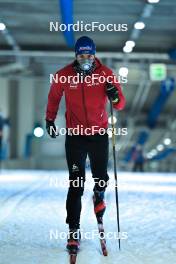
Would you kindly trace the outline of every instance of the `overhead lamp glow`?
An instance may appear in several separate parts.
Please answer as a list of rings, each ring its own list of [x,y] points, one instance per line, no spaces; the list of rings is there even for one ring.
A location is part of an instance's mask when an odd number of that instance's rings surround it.
[[[148,3],[159,3],[161,1],[159,0],[148,0]]]
[[[154,156],[150,153],[147,153],[146,157],[149,159],[150,159]]]
[[[159,151],[163,151],[164,147],[162,144],[159,144],[157,147],[158,152]]]
[[[157,150],[155,149],[154,148],[151,152],[152,157],[153,156],[157,155]]]
[[[130,46],[125,46],[124,45],[123,50],[125,53],[128,53],[132,52],[132,47]]]
[[[43,136],[44,134],[44,132],[43,128],[39,127],[36,127],[34,130],[34,136],[39,138]]]
[[[119,70],[119,75],[123,77],[127,77],[128,73],[128,68],[126,67],[121,67]]]
[[[165,138],[164,141],[165,146],[166,145],[170,145],[171,143],[171,139],[169,138]]]
[[[139,22],[141,21],[137,22],[134,24],[134,28],[140,30],[144,29],[145,27],[145,23],[143,22]]]
[[[112,120],[111,115],[108,119],[108,123],[111,124],[112,124]],[[114,115],[113,117],[113,123],[116,124],[117,120],[117,119]]]
[[[6,29],[6,27],[4,23],[0,23],[0,30],[2,31]]]
[[[135,47],[135,42],[131,40],[127,41],[126,41],[125,45],[128,47],[132,47],[131,48]]]

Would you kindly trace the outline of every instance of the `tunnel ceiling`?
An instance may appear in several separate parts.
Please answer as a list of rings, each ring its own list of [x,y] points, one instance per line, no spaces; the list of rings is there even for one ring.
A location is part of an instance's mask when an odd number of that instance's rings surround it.
[[[32,0],[28,1],[22,0],[3,0],[0,2],[1,16],[1,20],[6,24],[8,29],[19,45],[23,49],[36,50],[40,49],[45,50],[67,50],[65,40],[61,32],[49,32],[49,22],[52,21],[61,23],[61,16],[58,3],[58,0],[49,1],[51,0]],[[127,0],[123,1],[119,0],[111,0],[107,1],[103,0],[97,0],[96,5],[94,0],[74,0],[74,23],[81,20],[85,22],[97,21],[101,23],[117,23],[128,24],[128,32],[91,32],[90,34],[96,42],[98,50],[109,51],[121,51],[125,42],[130,36],[134,24],[140,17],[146,1],[138,0]],[[134,51],[157,52],[166,52],[171,49],[176,45],[175,31],[176,17],[176,1],[170,0],[162,0],[154,9],[150,17],[145,19],[146,27],[141,33]],[[5,40],[2,34],[0,34],[1,49],[10,49]],[[80,33],[75,32],[75,37],[80,36]]]

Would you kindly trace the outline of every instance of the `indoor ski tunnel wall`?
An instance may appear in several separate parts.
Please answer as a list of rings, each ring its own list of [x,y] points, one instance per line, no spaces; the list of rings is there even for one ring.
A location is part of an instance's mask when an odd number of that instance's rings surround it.
[[[157,160],[161,160],[165,158],[174,153],[176,153],[176,148],[168,148],[166,149],[160,153],[159,153],[155,156],[152,158],[151,157],[151,161]]]
[[[171,95],[174,89],[175,82],[173,78],[169,78],[164,81],[161,82],[161,84],[160,91],[158,96],[154,102],[148,115],[147,122],[147,124],[149,128],[153,128],[156,126],[158,118],[162,111],[167,101]]]
[[[176,61],[176,49],[171,49],[169,53],[170,58],[175,61]]]
[[[147,117],[147,127],[150,129],[154,129],[157,124],[158,119],[167,101],[171,95],[174,90],[175,84],[175,80],[172,78],[167,78],[167,79],[161,82],[160,90],[159,93],[152,106]],[[131,147],[131,148],[126,155],[124,159],[125,162],[129,162],[130,161],[135,150],[135,147],[137,144],[144,145],[149,138],[149,134],[150,135],[148,131],[141,131],[138,136],[135,146]],[[156,156],[156,159],[162,159],[171,154],[172,153],[171,149],[169,152],[169,149],[167,149],[161,153],[161,155]]]

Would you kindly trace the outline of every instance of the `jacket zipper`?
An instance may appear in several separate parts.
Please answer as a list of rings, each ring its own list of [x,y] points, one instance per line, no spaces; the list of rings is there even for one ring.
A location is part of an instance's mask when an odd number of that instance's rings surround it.
[[[82,90],[81,88],[82,92],[82,95],[83,105],[85,117],[87,127],[89,127],[88,123],[87,110],[85,100],[84,86],[83,84],[82,86]]]

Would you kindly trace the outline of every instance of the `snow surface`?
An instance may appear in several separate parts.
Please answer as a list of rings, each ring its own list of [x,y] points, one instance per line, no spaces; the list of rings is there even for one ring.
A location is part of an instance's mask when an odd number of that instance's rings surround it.
[[[65,210],[65,201],[68,189],[64,186],[59,186],[61,180],[66,180],[68,176],[67,172],[63,171],[2,171],[0,175],[0,264],[61,264],[68,263],[68,256],[65,249],[66,239],[50,238],[51,232],[67,232],[67,226],[65,222],[66,211]],[[104,258],[101,254],[100,247],[98,238],[91,240],[82,239],[81,248],[77,262],[79,264],[114,264],[118,263],[123,264],[160,264],[158,263],[173,264],[176,262],[176,174],[123,173],[119,171],[118,175],[119,183],[120,219],[121,232],[128,232],[128,239],[121,241],[121,251],[118,250],[118,242],[115,238],[107,241],[109,256]],[[97,229],[96,225],[91,198],[92,194],[93,182],[91,178],[90,172],[87,172],[87,181],[86,188],[83,199],[83,204],[81,222],[81,226],[84,231],[91,231]],[[112,181],[106,193],[107,209],[104,219],[106,232],[117,231],[114,190]],[[114,175],[110,173],[112,180]]]

